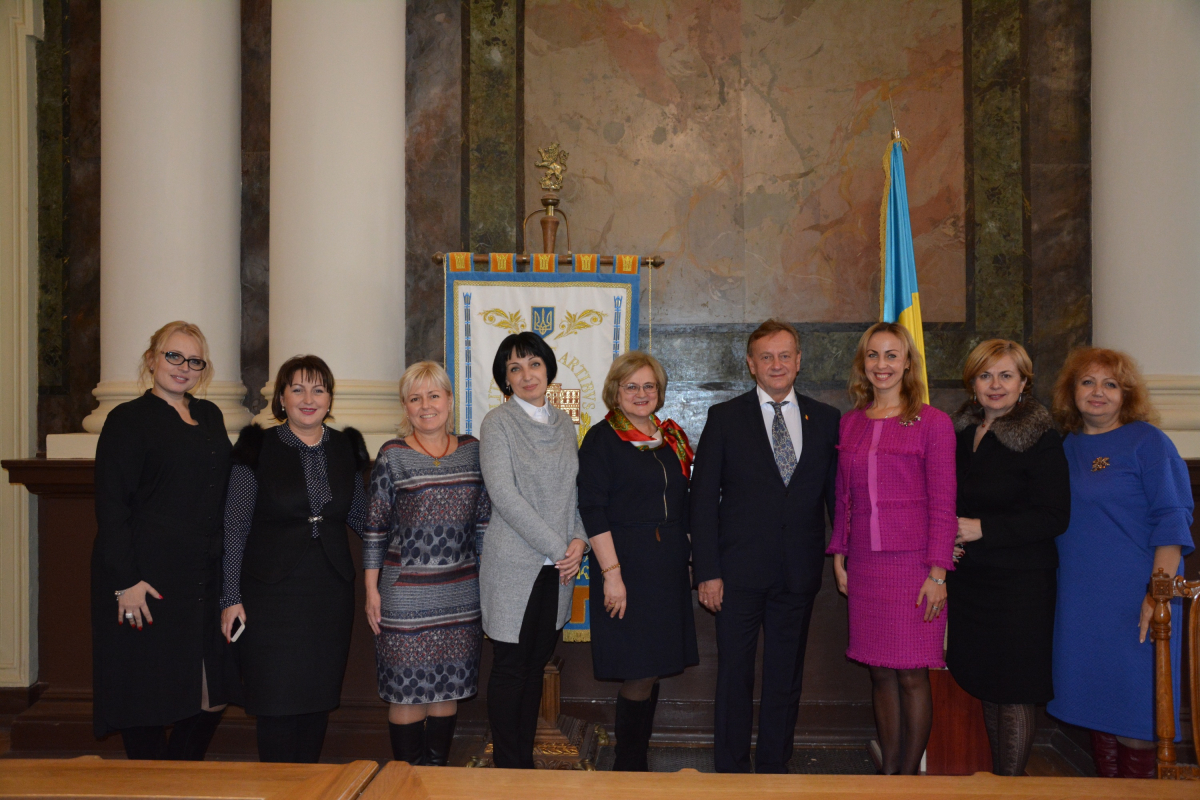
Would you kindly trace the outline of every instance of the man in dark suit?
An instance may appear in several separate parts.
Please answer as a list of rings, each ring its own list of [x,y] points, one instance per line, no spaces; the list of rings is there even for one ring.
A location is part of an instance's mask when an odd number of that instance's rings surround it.
[[[801,360],[799,335],[792,326],[770,319],[749,336],[746,359],[757,386],[743,396],[712,406],[697,451],[691,483],[691,528],[694,569],[701,603],[716,615],[718,670],[715,709],[715,764],[718,772],[751,772],[750,748],[755,658],[760,627],[764,637],[761,701],[755,767],[758,773],[786,773],[791,754],[802,683],[804,655],[814,598],[820,588],[824,564],[826,513],[832,518],[840,411],[794,391]]]

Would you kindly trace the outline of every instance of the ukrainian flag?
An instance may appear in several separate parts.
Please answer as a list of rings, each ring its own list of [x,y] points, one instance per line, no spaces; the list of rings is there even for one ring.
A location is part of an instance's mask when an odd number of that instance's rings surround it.
[[[898,322],[910,332],[921,357],[921,377],[925,386],[924,402],[929,401],[921,313],[904,169],[903,154],[908,148],[909,142],[900,136],[898,130],[893,130],[893,138],[883,159],[885,178],[880,224],[881,252],[881,322]]]

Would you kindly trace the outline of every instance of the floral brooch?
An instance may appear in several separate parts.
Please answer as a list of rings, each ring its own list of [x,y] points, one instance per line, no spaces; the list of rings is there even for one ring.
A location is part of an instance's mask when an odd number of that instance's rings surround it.
[[[916,415],[910,420],[900,420],[898,424],[905,427],[910,427],[921,420],[920,415]]]
[[[1098,457],[1093,460],[1091,467],[1091,471],[1094,472],[1102,471],[1110,465],[1109,457]]]

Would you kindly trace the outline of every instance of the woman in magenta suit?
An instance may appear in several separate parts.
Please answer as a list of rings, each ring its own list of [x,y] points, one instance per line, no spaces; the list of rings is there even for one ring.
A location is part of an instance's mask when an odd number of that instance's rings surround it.
[[[862,335],[855,355],[849,387],[856,408],[841,419],[833,537],[827,552],[833,554],[835,578],[849,605],[849,645],[846,656],[869,666],[873,685],[873,705],[885,774],[916,774],[928,740],[933,715],[928,667],[944,667],[945,575],[953,566],[952,556],[957,529],[956,507],[955,434],[949,415],[922,402],[924,392],[920,356],[908,331],[896,323],[877,323]]]

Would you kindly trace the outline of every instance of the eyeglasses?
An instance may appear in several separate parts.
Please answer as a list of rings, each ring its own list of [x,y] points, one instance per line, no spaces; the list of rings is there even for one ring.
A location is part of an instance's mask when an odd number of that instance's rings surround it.
[[[625,384],[620,387],[623,392],[630,395],[636,395],[641,391],[648,395],[656,393],[657,389],[657,383],[652,383],[640,384],[631,383]]]
[[[175,351],[168,351],[163,353],[163,357],[169,364],[178,366],[186,362],[189,368],[193,371],[202,371],[206,368],[207,364],[205,360],[198,358],[187,358],[182,353]]]

